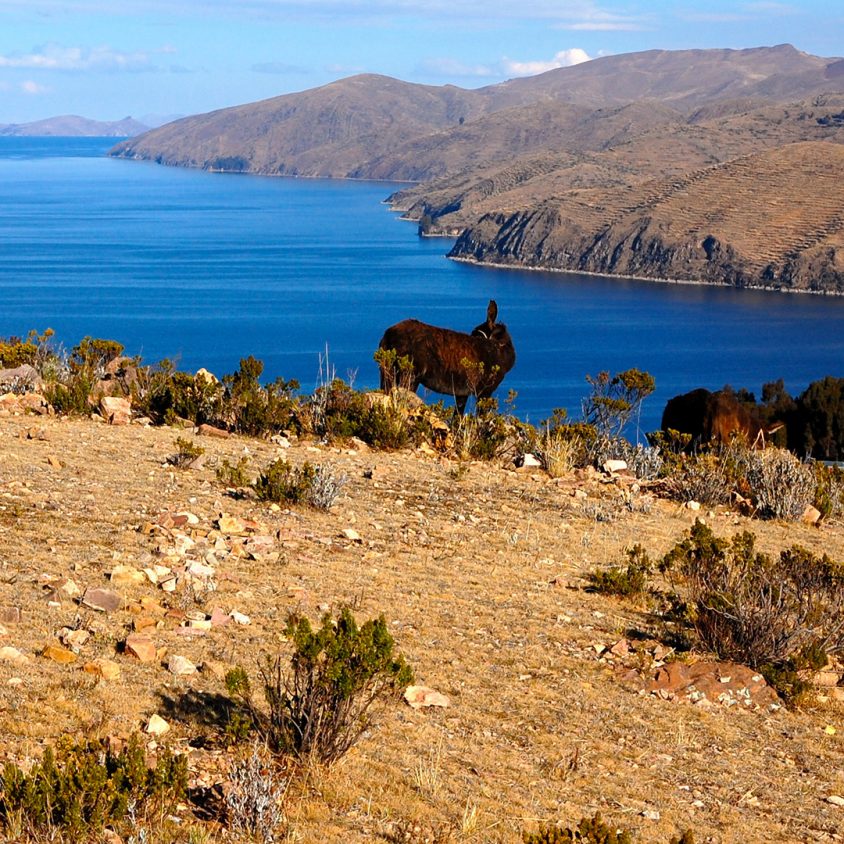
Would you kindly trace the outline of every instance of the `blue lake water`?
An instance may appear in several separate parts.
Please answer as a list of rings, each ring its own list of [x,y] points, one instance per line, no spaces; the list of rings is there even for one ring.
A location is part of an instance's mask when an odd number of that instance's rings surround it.
[[[377,386],[378,376],[372,356],[385,327],[407,316],[466,331],[484,320],[487,301],[494,297],[515,341],[518,360],[499,391],[517,390],[516,412],[536,423],[561,406],[578,417],[587,373],[638,367],[654,375],[658,391],[643,405],[642,429],[656,429],[666,399],[695,387],[745,386],[759,395],[762,383],[782,377],[793,395],[824,375],[844,376],[844,298],[816,297],[559,274],[483,269],[446,260],[451,241],[417,238],[415,225],[400,221],[382,202],[396,186],[384,183],[283,179],[214,174],[104,158],[114,139],[0,138],[0,337],[51,327],[67,348],[86,335],[118,339],[149,363],[169,356],[189,371],[204,366],[219,375],[236,370],[240,358],[252,354],[264,361],[266,377],[297,378],[308,393],[319,380],[319,356],[326,351],[338,377],[354,376],[355,386]]]

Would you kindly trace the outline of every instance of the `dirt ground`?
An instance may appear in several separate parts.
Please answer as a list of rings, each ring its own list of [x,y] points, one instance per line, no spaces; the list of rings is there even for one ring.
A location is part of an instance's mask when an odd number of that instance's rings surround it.
[[[448,696],[450,707],[414,710],[401,701],[383,711],[378,723],[332,770],[317,772],[287,793],[291,842],[426,841],[515,842],[543,822],[573,823],[599,809],[606,820],[632,831],[636,842],[663,842],[691,827],[698,842],[844,841],[844,810],[827,799],[844,795],[844,708],[831,700],[798,712],[717,705],[702,707],[638,693],[622,684],[603,647],[654,629],[646,608],[586,592],[585,572],[623,559],[624,550],[639,541],[655,556],[665,552],[702,515],[720,536],[752,528],[762,550],[774,552],[796,543],[844,561],[844,526],[758,522],[725,510],[698,513],[598,477],[573,475],[560,479],[485,463],[463,464],[419,453],[382,453],[293,441],[291,447],[244,438],[215,439],[169,429],[28,416],[0,417],[0,646],[19,650],[0,663],[0,758],[26,764],[62,733],[122,736],[144,727],[156,712],[172,726],[163,740],[189,753],[192,783],[206,788],[224,780],[229,752],[200,737],[213,734],[225,668],[240,664],[254,672],[261,658],[285,648],[281,633],[287,613],[299,608],[316,621],[325,610],[351,604],[359,621],[383,612],[418,681]],[[229,495],[214,474],[220,460],[236,461],[247,454],[253,473],[276,457],[330,465],[348,477],[342,495],[329,511],[274,506]],[[109,583],[115,565],[140,570],[159,564],[179,572],[191,560],[214,568],[213,591],[180,585],[172,593],[149,581]],[[63,664],[41,654],[64,627],[92,632],[73,663]],[[180,470],[166,463],[181,435],[204,447],[205,466]],[[123,607],[107,613],[84,607],[75,593],[91,587],[114,588]],[[249,617],[205,630],[185,627],[186,613],[216,609]],[[159,655],[145,664],[122,651],[127,635],[144,626]],[[83,669],[100,658],[119,665],[119,679],[105,680]],[[183,655],[201,670],[176,677],[165,667],[172,655]],[[251,521],[238,536],[218,529],[221,513]],[[211,825],[208,840],[237,840]],[[165,516],[182,512],[197,517],[184,525]],[[196,823],[185,806],[183,823]]]

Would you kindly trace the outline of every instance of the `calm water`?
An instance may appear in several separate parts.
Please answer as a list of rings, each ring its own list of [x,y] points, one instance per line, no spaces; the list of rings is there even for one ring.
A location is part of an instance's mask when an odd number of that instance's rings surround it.
[[[516,389],[518,414],[537,422],[559,406],[578,416],[587,373],[638,367],[655,375],[658,392],[645,403],[641,427],[656,428],[667,397],[694,387],[744,386],[759,394],[763,382],[782,377],[793,394],[824,374],[844,375],[844,298],[797,296],[553,274],[480,269],[444,259],[451,241],[417,239],[415,226],[400,221],[381,203],[394,187],[388,184],[278,179],[212,174],[104,158],[114,139],[0,139],[0,337],[52,326],[68,348],[85,335],[118,339],[149,363],[168,356],[190,371],[203,366],[219,374],[235,371],[239,359],[251,353],[265,362],[267,377],[297,378],[308,392],[318,383],[320,353],[328,346],[329,361],[342,378],[354,374],[357,387],[378,384],[372,354],[385,327],[407,316],[466,331],[483,320],[488,299],[495,298],[517,346],[518,362],[498,393]]]

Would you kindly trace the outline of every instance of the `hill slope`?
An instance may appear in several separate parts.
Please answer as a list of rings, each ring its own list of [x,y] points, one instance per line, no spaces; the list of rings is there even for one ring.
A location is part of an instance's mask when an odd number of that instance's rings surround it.
[[[745,286],[844,293],[844,196],[839,187],[844,176],[844,145],[807,141],[744,157],[682,176],[616,191],[599,190],[572,191],[561,201],[551,201],[511,216],[487,215],[459,238],[450,256],[474,261],[517,264],[541,268],[701,281]]]
[[[768,102],[802,98],[832,89],[844,74],[837,60],[818,58],[785,46],[744,50],[653,51],[601,58],[586,63],[475,90],[417,85],[377,75],[362,75],[340,80],[323,87],[179,120],[115,147],[113,155],[207,169],[279,175],[405,179],[414,180],[452,172],[472,163],[495,161],[502,148],[502,136],[508,136],[512,154],[537,148],[559,149],[567,147],[566,122],[581,113],[578,108],[593,109],[650,99],[687,111],[732,97],[756,98]],[[543,103],[547,108],[502,116],[500,126],[489,115]],[[461,150],[454,158],[442,152],[444,145]],[[466,125],[482,117],[486,120],[475,132]],[[549,117],[559,131],[542,132]],[[437,164],[419,167],[419,158],[433,158]],[[521,135],[534,139],[526,144],[518,142]]]
[[[0,136],[21,136],[112,137],[128,137],[135,136],[147,131],[149,127],[130,117],[117,121],[98,121],[74,115],[63,115],[23,124],[11,124],[0,127]]]

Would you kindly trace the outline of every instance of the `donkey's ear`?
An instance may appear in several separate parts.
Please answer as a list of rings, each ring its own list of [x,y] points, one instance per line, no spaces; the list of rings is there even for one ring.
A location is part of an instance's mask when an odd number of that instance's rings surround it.
[[[487,323],[491,329],[495,323],[497,316],[498,311],[496,302],[494,300],[490,300],[487,311]]]

